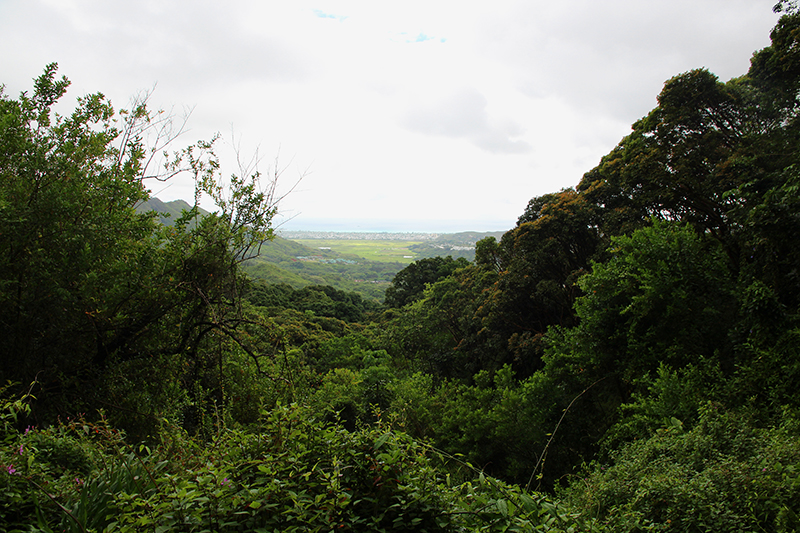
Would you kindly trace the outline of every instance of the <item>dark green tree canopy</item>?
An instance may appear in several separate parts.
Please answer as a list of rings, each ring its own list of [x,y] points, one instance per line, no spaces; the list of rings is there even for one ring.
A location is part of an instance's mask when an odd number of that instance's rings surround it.
[[[385,304],[391,307],[402,307],[419,299],[422,295],[427,284],[433,283],[449,275],[457,269],[468,266],[470,262],[463,258],[454,259],[448,255],[447,257],[439,257],[425,258],[414,262],[396,274],[391,285],[386,291]]]
[[[270,285],[259,281],[253,283],[248,289],[247,298],[253,305],[276,308],[289,308],[304,312],[309,311],[320,316],[332,317],[349,322],[359,322],[364,320],[367,314],[378,310],[379,304],[363,299],[358,293],[342,291],[330,286],[314,285],[296,289],[287,284],[274,284]]]

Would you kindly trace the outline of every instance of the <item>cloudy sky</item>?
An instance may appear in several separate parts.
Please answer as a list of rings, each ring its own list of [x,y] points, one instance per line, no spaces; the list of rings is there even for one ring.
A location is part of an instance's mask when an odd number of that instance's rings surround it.
[[[28,89],[47,63],[59,62],[59,72],[71,79],[70,97],[102,91],[119,109],[138,93],[152,89],[154,106],[177,111],[192,108],[188,132],[182,139],[185,144],[220,132],[225,143],[222,153],[226,174],[235,171],[234,145],[244,157],[259,153],[261,172],[274,171],[277,158],[284,192],[296,185],[282,205],[284,227],[302,229],[481,231],[510,229],[530,198],[572,186],[630,131],[630,124],[652,109],[665,80],[693,68],[706,67],[724,80],[746,73],[752,52],[769,44],[769,32],[778,17],[770,10],[776,0],[495,0],[491,2],[436,1],[258,0],[0,0],[0,82],[11,97]],[[179,181],[169,184],[152,183],[153,194],[165,200],[192,198],[192,184]]]

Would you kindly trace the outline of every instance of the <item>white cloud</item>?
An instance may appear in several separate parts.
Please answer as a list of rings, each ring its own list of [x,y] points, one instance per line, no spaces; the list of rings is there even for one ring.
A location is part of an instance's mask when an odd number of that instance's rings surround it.
[[[408,111],[401,122],[404,127],[424,134],[466,139],[475,146],[492,153],[503,154],[523,154],[531,151],[531,146],[523,140],[517,138],[524,132],[520,125],[508,119],[492,119],[487,112],[487,99],[475,89],[465,87],[441,100],[417,107]]]
[[[71,97],[101,90],[121,108],[135,92],[156,86],[153,103],[162,107],[194,106],[187,142],[232,130],[241,137],[244,151],[259,149],[267,166],[278,152],[287,165],[287,184],[310,167],[311,171],[284,205],[286,211],[310,218],[414,218],[463,220],[472,230],[497,219],[513,224],[531,197],[572,185],[627,133],[632,122],[650,111],[666,78],[703,65],[724,80],[746,72],[751,52],[769,44],[768,33],[777,18],[771,11],[773,0],[627,0],[556,2],[540,0],[508,0],[468,5],[451,1],[408,0],[399,4],[357,0],[299,0],[295,2],[152,0],[125,3],[100,0],[7,0],[0,3],[0,47],[13,53],[0,54],[0,73],[10,95],[28,89],[45,64],[55,61],[73,82]],[[190,184],[178,181],[159,193],[166,199],[191,195]]]

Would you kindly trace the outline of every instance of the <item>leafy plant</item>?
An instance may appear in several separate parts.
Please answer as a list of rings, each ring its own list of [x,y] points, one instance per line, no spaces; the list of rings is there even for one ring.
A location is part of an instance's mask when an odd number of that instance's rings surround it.
[[[800,491],[798,423],[792,415],[786,415],[783,425],[770,429],[758,428],[746,417],[734,412],[728,412],[713,403],[701,408],[697,424],[690,428],[671,420],[648,439],[638,440],[619,449],[608,464],[594,464],[580,481],[573,482],[565,494],[570,503],[597,517],[614,531],[716,531],[723,532],[746,531],[795,531],[800,524],[795,513]]]

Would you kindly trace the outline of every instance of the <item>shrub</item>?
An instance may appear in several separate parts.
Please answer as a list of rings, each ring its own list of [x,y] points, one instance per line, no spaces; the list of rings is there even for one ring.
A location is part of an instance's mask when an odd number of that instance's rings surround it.
[[[1,451],[4,468],[0,473],[0,529],[9,531],[64,532],[111,531],[134,532],[185,531],[430,531],[598,531],[595,523],[540,495],[532,494],[479,473],[466,463],[458,463],[466,474],[456,483],[443,466],[453,459],[399,431],[391,431],[381,424],[355,431],[315,419],[310,409],[293,405],[264,411],[256,426],[246,431],[223,428],[214,442],[199,442],[173,427],[162,430],[163,443],[155,448],[127,446],[122,435],[101,420],[96,424],[78,418],[45,430],[32,429]],[[8,468],[12,455],[22,468]]]
[[[588,513],[594,513],[613,530],[621,532],[648,531],[666,531],[687,532],[794,531],[800,526],[795,511],[800,495],[800,428],[796,420],[787,416],[782,426],[766,429],[755,427],[748,418],[734,412],[726,412],[716,405],[708,404],[701,409],[698,424],[688,431],[676,423],[659,430],[648,439],[638,440],[620,449],[610,465],[595,464],[583,478],[574,481],[565,494],[570,502]]]

